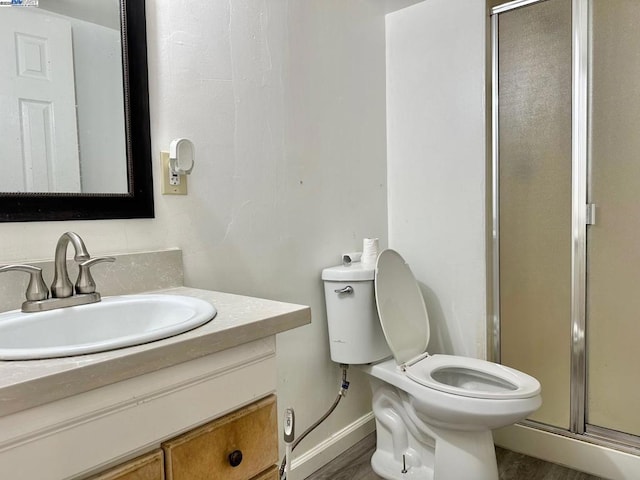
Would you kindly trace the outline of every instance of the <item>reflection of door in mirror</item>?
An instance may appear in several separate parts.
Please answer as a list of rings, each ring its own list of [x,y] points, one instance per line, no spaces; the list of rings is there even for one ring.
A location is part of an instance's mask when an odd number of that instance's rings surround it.
[[[129,194],[129,178],[125,124],[120,16],[119,0],[39,0],[39,8],[0,6],[0,141],[4,174],[0,178],[0,192],[30,193]]]
[[[80,172],[76,118],[71,25],[65,19],[41,15],[21,8],[4,8],[0,17],[0,84],[0,130],[3,134],[3,173],[0,177],[0,191],[13,192],[80,192]]]

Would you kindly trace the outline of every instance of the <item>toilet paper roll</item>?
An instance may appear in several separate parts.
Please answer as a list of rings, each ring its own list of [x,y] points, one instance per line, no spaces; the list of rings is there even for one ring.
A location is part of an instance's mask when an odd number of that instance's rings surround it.
[[[347,253],[343,253],[342,256],[342,262],[344,266],[346,266],[350,265],[355,262],[359,262],[360,261],[362,256],[362,252],[351,252]]]
[[[378,254],[379,246],[379,238],[365,238],[363,241],[363,250],[361,260],[361,264],[368,266],[375,266]]]

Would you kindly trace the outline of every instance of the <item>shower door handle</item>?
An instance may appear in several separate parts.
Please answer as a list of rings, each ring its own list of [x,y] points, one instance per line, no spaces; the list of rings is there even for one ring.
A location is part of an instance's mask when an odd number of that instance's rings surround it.
[[[595,225],[596,223],[596,204],[586,204],[586,212],[585,221],[586,225]]]

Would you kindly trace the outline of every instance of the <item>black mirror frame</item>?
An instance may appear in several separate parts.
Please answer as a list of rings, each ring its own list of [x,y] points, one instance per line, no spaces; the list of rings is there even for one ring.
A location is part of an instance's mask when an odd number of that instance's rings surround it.
[[[154,218],[153,189],[148,87],[145,0],[121,0],[122,55],[126,126],[129,194],[11,193],[0,193],[0,222],[52,221],[75,220]]]

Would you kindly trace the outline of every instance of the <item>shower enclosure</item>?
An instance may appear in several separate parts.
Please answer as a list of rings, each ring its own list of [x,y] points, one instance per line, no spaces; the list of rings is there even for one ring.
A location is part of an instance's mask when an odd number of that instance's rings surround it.
[[[492,61],[493,235],[492,302],[493,308],[493,359],[537,377],[542,383],[544,406],[526,422],[530,426],[631,452],[640,453],[640,368],[635,350],[640,343],[640,0],[522,0],[499,4],[491,10]]]

